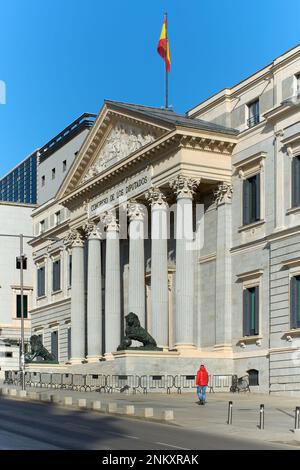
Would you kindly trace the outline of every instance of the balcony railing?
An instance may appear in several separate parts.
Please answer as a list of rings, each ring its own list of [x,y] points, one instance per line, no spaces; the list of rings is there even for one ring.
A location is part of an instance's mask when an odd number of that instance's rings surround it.
[[[248,128],[250,128],[258,124],[259,122],[259,114],[258,114],[251,116],[247,121]]]

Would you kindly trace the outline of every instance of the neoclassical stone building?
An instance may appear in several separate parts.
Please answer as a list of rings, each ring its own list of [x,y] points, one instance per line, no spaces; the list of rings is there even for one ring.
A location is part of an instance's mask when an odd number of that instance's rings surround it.
[[[300,69],[300,46],[279,57],[263,69],[231,88],[223,90],[183,115],[164,109],[106,101],[92,126],[86,131],[81,146],[56,193],[34,211],[35,238],[32,243],[36,268],[35,305],[31,313],[33,332],[42,336],[45,345],[57,355],[61,368],[109,373],[193,374],[200,362],[204,362],[211,374],[250,374],[253,383],[260,391],[299,393],[300,389],[300,143],[299,97]],[[116,351],[124,332],[124,317],[132,310],[156,340],[161,351]]]

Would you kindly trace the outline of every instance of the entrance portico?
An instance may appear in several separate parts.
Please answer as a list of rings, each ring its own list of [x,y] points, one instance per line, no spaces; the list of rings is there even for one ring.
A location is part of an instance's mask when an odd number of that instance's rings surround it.
[[[106,103],[78,155],[72,170],[66,179],[59,194],[61,204],[67,207],[70,215],[69,228],[71,235],[65,234],[73,257],[71,300],[71,360],[73,364],[113,359],[124,334],[124,318],[131,310],[138,315],[141,326],[146,328],[166,354],[175,348],[178,354],[197,356],[201,342],[199,330],[201,312],[195,299],[200,298],[195,279],[199,274],[199,259],[202,241],[198,238],[195,244],[194,235],[197,213],[196,206],[217,189],[219,184],[229,183],[231,175],[231,153],[235,143],[235,133],[219,127],[212,129],[203,124],[184,119],[177,125],[171,111],[162,111],[159,117],[144,109],[138,110],[127,105]],[[219,262],[220,272],[225,267]],[[220,333],[224,343],[228,340]],[[217,235],[222,238],[222,229]],[[170,272],[174,282],[170,283]],[[126,238],[128,243],[121,243]]]

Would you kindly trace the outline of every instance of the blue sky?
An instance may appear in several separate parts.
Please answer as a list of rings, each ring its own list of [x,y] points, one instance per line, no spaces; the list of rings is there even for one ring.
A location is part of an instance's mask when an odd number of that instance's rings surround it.
[[[156,51],[164,13],[167,9],[169,17],[169,34],[171,51],[170,102],[176,112],[184,112],[224,87],[231,86],[270,62],[277,56],[300,42],[300,0],[252,0],[248,2],[241,0],[142,0],[51,0],[0,0],[0,79],[6,83],[6,105],[0,105],[0,177],[35,149],[45,143],[83,112],[98,112],[104,99],[109,99],[158,106],[164,106],[164,63]]]

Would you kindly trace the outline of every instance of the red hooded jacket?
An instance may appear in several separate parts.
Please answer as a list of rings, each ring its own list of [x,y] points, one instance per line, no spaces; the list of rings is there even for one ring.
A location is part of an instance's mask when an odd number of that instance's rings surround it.
[[[203,366],[201,367],[200,367],[197,373],[196,381],[196,385],[199,386],[207,386],[209,381],[209,378],[208,373],[205,367]]]

